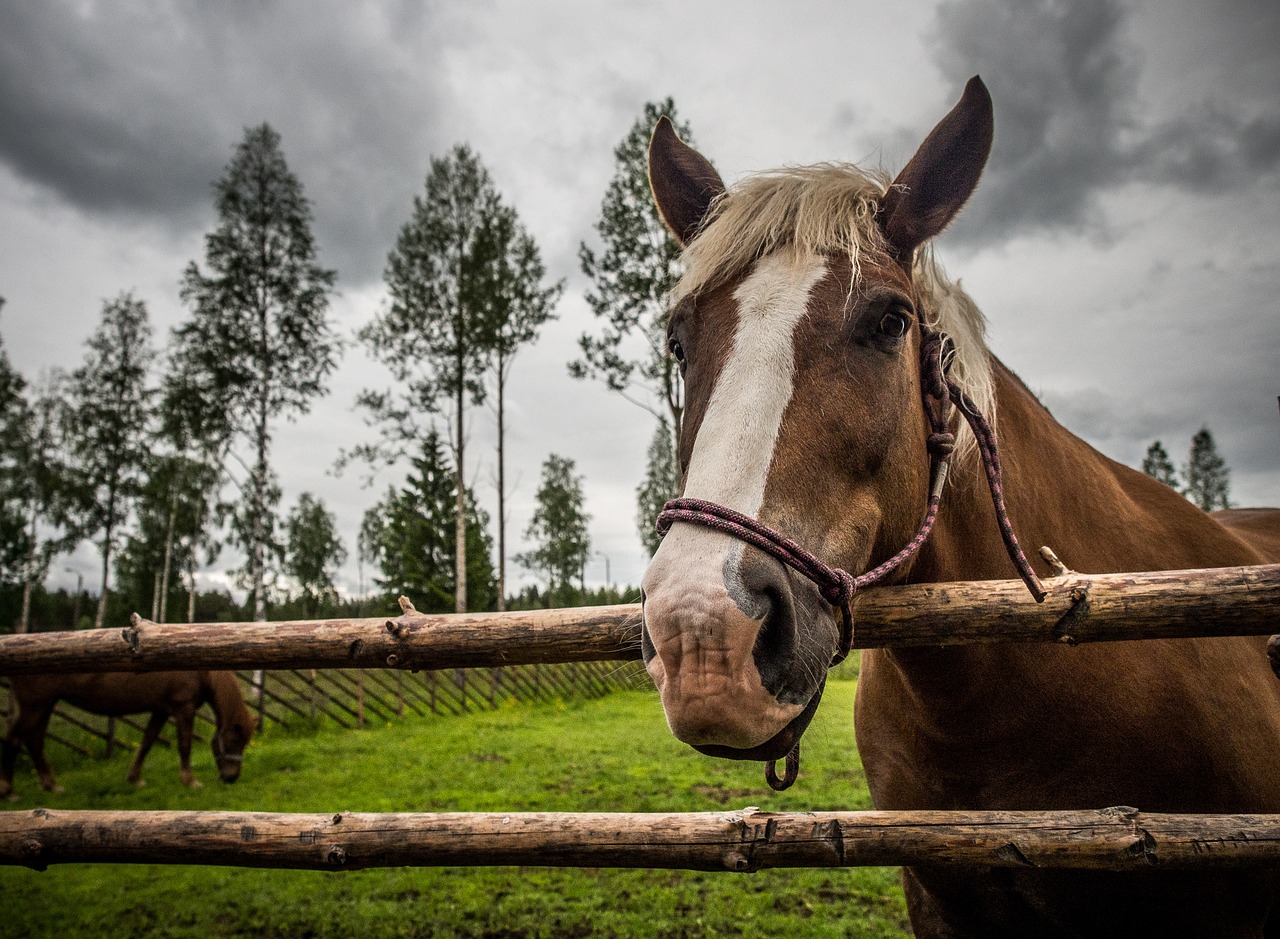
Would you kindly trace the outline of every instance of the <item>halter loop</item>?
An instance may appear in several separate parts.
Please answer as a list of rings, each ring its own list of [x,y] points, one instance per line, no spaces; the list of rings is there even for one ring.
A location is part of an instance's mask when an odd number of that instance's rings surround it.
[[[664,536],[675,521],[699,525],[747,542],[815,583],[822,598],[840,611],[840,644],[830,664],[834,666],[846,658],[853,645],[852,597],[858,590],[878,583],[919,552],[935,525],[956,439],[948,425],[948,411],[953,405],[972,429],[979,448],[1004,545],[1015,569],[1037,602],[1042,602],[1046,593],[1016,539],[1005,503],[995,432],[967,394],[946,373],[956,351],[950,336],[921,324],[921,397],[931,428],[926,443],[931,465],[931,485],[925,513],[915,535],[900,551],[876,567],[856,577],[843,569],[830,567],[801,545],[749,516],[713,502],[694,498],[676,498],[667,502],[655,521],[658,532]]]

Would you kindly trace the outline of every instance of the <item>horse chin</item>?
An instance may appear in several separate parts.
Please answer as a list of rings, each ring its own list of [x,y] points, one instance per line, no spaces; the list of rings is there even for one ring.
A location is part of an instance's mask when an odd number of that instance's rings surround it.
[[[775,735],[760,745],[746,749],[720,745],[692,745],[695,750],[709,756],[728,759],[762,762],[772,762],[783,758],[796,746],[815,715],[825,687],[825,675],[804,710]]]

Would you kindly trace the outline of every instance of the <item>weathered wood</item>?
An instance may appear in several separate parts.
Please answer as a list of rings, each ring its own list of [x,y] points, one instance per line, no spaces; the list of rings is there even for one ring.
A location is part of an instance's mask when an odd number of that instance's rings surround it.
[[[1280,815],[1167,815],[1121,807],[1096,811],[1042,812],[855,812],[769,813],[750,808],[733,812],[648,814],[592,813],[289,814],[246,812],[136,811],[16,811],[0,813],[0,863],[38,868],[68,862],[190,864],[331,870],[402,866],[505,865],[692,869],[746,872],[767,868],[956,864],[1011,868],[1066,868],[1120,871],[1189,868],[1235,868],[1280,865]]]
[[[1280,564],[1217,569],[1090,575],[1073,573],[1043,582],[1049,594],[1042,605],[1031,600],[1020,581],[925,584],[868,591],[854,602],[856,648],[1038,641],[1070,644],[1141,639],[1265,635],[1280,631]]]
[[[435,615],[408,613],[396,618],[161,626],[138,618],[129,628],[0,636],[0,673],[261,668],[389,668],[438,669],[639,658],[639,605],[555,610]],[[1031,600],[1020,581],[987,581],[874,588],[855,598],[855,648],[1020,641],[1074,643],[1200,636],[1265,635],[1280,632],[1280,564],[1207,570],[1066,576],[1044,581],[1050,595],[1042,605]]]
[[[174,669],[206,669],[385,668],[438,669],[638,657],[639,607],[620,606],[514,612],[428,615],[411,613],[396,617],[267,623],[155,624],[137,617],[128,628],[0,636],[0,674],[17,674],[80,671],[136,671]]]

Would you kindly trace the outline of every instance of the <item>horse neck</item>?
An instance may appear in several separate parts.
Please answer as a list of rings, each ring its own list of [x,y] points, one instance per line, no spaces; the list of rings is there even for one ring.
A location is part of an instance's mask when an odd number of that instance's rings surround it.
[[[227,671],[209,672],[209,687],[219,729],[229,721],[247,725],[252,716],[244,702],[235,673]]]
[[[1013,373],[993,357],[999,449],[1007,507],[1019,540],[1041,577],[1053,574],[1037,550],[1048,545],[1068,568],[1085,573],[1176,569],[1258,563],[1262,560],[1251,548],[1168,486],[1102,455],[1062,426]],[[1016,576],[1002,542],[981,463],[976,458],[953,471],[936,529],[908,579],[918,582],[1012,578]]]

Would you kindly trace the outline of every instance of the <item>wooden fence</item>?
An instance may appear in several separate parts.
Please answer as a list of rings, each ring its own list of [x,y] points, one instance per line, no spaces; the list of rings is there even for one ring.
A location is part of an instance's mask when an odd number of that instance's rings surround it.
[[[777,814],[759,812],[662,814],[452,813],[403,815],[50,811],[0,813],[0,862],[42,868],[60,862],[201,863],[336,870],[389,865],[531,864],[755,870],[761,867],[936,863],[1128,870],[1161,867],[1243,867],[1280,865],[1280,815],[1152,815],[1127,806],[1088,812],[868,812]],[[626,659],[638,656],[634,607],[613,607],[582,611],[429,617],[411,612],[395,619],[172,627],[136,620],[128,629],[0,638],[0,672],[222,668],[256,664],[308,669],[333,666],[429,669]],[[1017,581],[877,588],[857,598],[855,646],[1006,641],[1081,642],[1188,636],[1267,635],[1280,630],[1280,564],[1247,568],[1096,576],[1066,575],[1049,582],[1046,603],[1032,604]]]
[[[414,672],[384,669],[300,669],[265,671],[261,695],[255,694],[250,671],[236,672],[247,700],[260,718],[260,727],[330,721],[348,730],[361,728],[369,721],[390,723],[406,716],[453,715],[496,708],[508,700],[533,703],[593,699],[617,690],[649,686],[639,663],[576,662],[557,665],[537,665]],[[45,739],[84,756],[111,756],[116,748],[136,749],[145,728],[145,720],[128,717],[106,718],[62,703],[56,707]],[[203,742],[214,721],[204,708],[197,712],[196,742]],[[157,746],[170,747],[168,726],[157,741]],[[0,689],[7,689],[7,679],[0,677]]]

